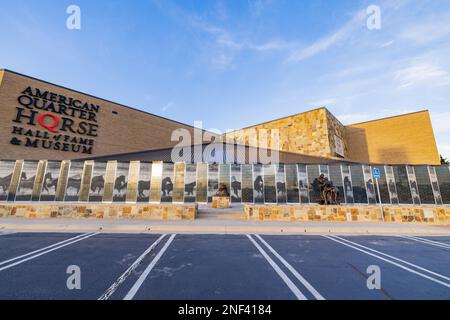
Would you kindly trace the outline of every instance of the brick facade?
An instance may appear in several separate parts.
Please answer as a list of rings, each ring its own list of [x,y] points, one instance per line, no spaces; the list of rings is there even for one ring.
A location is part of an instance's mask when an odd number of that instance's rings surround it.
[[[114,103],[95,97],[25,76],[9,71],[0,71],[0,159],[8,159],[15,160],[20,159],[39,160],[43,159],[56,160],[66,160],[96,156],[125,153],[170,147],[177,143],[171,141],[171,135],[174,130],[181,128],[193,132],[193,127]],[[84,103],[98,105],[100,109],[96,117],[98,128],[96,137],[91,137],[81,134],[75,134],[68,132],[58,132],[64,135],[68,133],[71,137],[86,138],[91,138],[95,141],[91,154],[86,154],[66,151],[29,147],[25,147],[25,136],[12,135],[13,127],[18,124],[13,122],[17,115],[16,106],[25,109],[24,114],[29,115],[30,111],[19,104],[18,98],[30,86],[32,90],[39,89],[41,93],[49,92],[79,100]],[[38,129],[43,133],[48,130],[39,127],[37,118],[46,111],[33,109],[38,112],[35,118],[35,126],[27,125],[25,117],[20,125],[25,130],[32,129],[35,133]],[[14,136],[22,140],[22,145],[13,145],[9,142]],[[54,114],[60,118],[62,114]]]

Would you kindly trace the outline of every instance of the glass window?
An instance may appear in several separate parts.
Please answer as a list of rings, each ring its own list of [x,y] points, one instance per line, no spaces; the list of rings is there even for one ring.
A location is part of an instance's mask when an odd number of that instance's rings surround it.
[[[61,162],[57,161],[48,161],[45,172],[42,182],[42,187],[40,195],[40,201],[48,202],[55,201],[56,191],[60,175],[61,166]]]
[[[354,195],[353,191],[352,180],[350,170],[350,166],[348,165],[342,165],[341,167],[342,173],[343,185],[345,198],[347,204],[353,204],[354,202]]]
[[[243,164],[242,167],[242,202],[247,203],[253,203],[253,178],[252,165],[248,164]]]
[[[450,204],[450,168],[447,166],[439,166],[435,168],[440,189],[443,202],[443,203],[448,204]]]
[[[287,201],[286,181],[285,174],[285,165],[283,164],[277,164],[279,165],[275,165],[276,175],[276,181],[277,201],[279,203],[286,203]]]
[[[151,183],[150,198],[150,202],[155,203],[159,203],[161,200],[161,189],[162,183],[163,163],[161,162],[154,162],[152,165],[152,169],[151,173],[152,173]]]
[[[208,171],[208,202],[212,202],[212,197],[215,196],[218,190],[219,186],[219,165],[217,164],[209,164]]]
[[[125,202],[127,193],[128,184],[129,168],[130,164],[127,162],[119,162],[117,165],[116,174],[114,182],[113,197],[113,202]]]
[[[330,180],[337,189],[338,190],[338,194],[337,199],[338,203],[345,203],[345,196],[342,177],[341,166],[337,164],[335,165],[329,165],[329,176]]]
[[[152,164],[148,162],[141,162],[140,165],[137,192],[137,202],[140,203],[148,203],[150,200],[150,191],[152,172]]]
[[[230,192],[231,198],[231,202],[236,203],[241,203],[242,199],[242,180],[241,169],[241,165],[236,164],[232,164],[231,167],[231,188]]]
[[[394,173],[393,168],[392,166],[385,166],[386,179],[390,197],[391,203],[392,204],[399,204],[398,196],[396,186]]]
[[[69,202],[75,202],[79,201],[80,192],[81,188],[81,183],[83,175],[84,162],[76,161],[71,161],[69,171],[64,201]]]
[[[220,164],[219,167],[219,188],[221,185],[225,185],[229,194],[230,194],[230,164]]]
[[[253,180],[254,178],[253,187],[254,193],[253,197],[255,203],[264,203],[264,186],[263,173],[263,169],[262,165],[258,164],[254,164],[253,167]]]
[[[275,169],[274,165],[264,165],[264,186],[265,202],[268,203],[276,203],[277,201],[276,187],[275,180]]]
[[[25,161],[23,165],[22,171],[20,177],[17,191],[15,201],[31,201],[33,190],[37,172],[38,165],[38,161]]]
[[[353,188],[354,202],[356,203],[363,204],[367,204],[368,202],[365,182],[364,178],[363,169],[361,165],[351,165],[350,168],[351,175]]]
[[[105,162],[95,162],[94,165],[94,169],[92,175],[90,186],[89,198],[89,202],[101,202],[103,198],[104,189],[105,185],[105,180],[107,163]]]
[[[411,191],[413,203],[416,205],[420,205],[421,203],[419,194],[418,187],[416,179],[414,167],[412,166],[406,166],[406,169],[408,178],[409,186]]]
[[[411,190],[409,184],[408,174],[406,168],[406,166],[393,166],[393,169],[395,181],[398,197],[399,203],[406,204],[411,204],[413,203],[412,199]]]
[[[420,198],[422,204],[435,204],[435,201],[433,191],[431,184],[430,177],[427,166],[415,166],[414,168],[415,170],[416,178],[418,186]]]
[[[202,203],[206,203],[208,199],[207,194],[207,182],[208,164],[204,163],[198,163],[197,166],[197,192],[196,196],[197,200],[195,201]]]
[[[378,180],[378,185],[380,192],[381,199],[381,203],[386,204],[391,204],[389,191],[387,183],[386,174],[384,166],[377,166],[380,172],[380,177]],[[377,203],[380,203],[380,200],[378,196],[378,192],[376,193],[377,199]],[[375,189],[376,187],[376,181],[375,183]]]
[[[174,181],[173,202],[182,203],[184,202],[185,184],[185,172],[186,168],[184,163],[176,163],[174,166],[175,172]]]
[[[321,203],[322,199],[320,193],[320,188],[319,181],[318,179],[320,175],[319,166],[317,165],[307,165],[307,169],[308,181],[310,182],[309,193],[310,202],[313,203]]]
[[[309,194],[309,190],[310,188],[308,178],[307,169],[306,165],[299,164],[297,165],[298,179],[299,192],[300,198],[300,202],[303,204],[308,204],[310,203]]]
[[[5,201],[8,199],[8,195],[14,172],[15,165],[16,161],[0,161],[0,201]]]
[[[299,192],[297,173],[297,166],[292,164],[287,164],[286,166],[285,164],[286,180],[287,198],[287,202],[290,203],[300,203]]]
[[[161,203],[170,203],[173,201],[174,179],[174,164],[172,163],[163,163],[163,168],[161,184]]]
[[[366,189],[367,197],[369,205],[370,204],[376,204],[376,194],[373,176],[372,175],[372,169],[371,167],[367,165],[363,165],[363,171]]]
[[[439,186],[435,169],[435,167],[433,167],[429,166],[428,169],[434,197],[435,199],[435,203],[438,205],[442,205],[443,203],[441,195]]]
[[[197,174],[197,166],[194,164],[186,164],[185,182],[184,191],[184,202],[188,203],[192,203],[196,202],[196,196]],[[206,182],[205,185],[206,187]]]

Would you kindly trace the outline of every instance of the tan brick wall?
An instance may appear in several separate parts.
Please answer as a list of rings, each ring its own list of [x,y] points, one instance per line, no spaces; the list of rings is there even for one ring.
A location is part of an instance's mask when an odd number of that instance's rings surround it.
[[[0,87],[3,79],[4,73],[4,71],[3,70],[0,70]]]
[[[193,132],[192,127],[132,109],[94,97],[30,78],[6,71],[3,78],[0,88],[0,159],[22,159],[39,160],[43,159],[56,160],[83,158],[111,154],[132,152],[169,147],[175,145],[170,140],[172,131],[179,128],[183,128]],[[17,98],[28,86],[51,92],[101,106],[97,118],[99,127],[92,155],[78,153],[39,149],[11,145],[13,123],[16,113],[16,108],[19,104]],[[38,129],[37,127],[23,125],[24,127]],[[118,115],[113,114],[112,111],[117,111]],[[1,71],[0,80],[3,73]]]
[[[351,125],[346,127],[346,135],[348,146],[348,155],[349,159],[360,162],[380,163],[389,164],[410,164],[414,165],[423,164],[436,165],[440,164],[439,156],[428,110],[416,113]]]

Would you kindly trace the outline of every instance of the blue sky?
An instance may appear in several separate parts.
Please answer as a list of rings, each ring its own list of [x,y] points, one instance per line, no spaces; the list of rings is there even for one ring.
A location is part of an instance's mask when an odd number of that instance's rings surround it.
[[[240,128],[325,105],[345,124],[426,109],[430,110],[440,152],[450,158],[450,0],[387,0],[383,1],[331,0],[207,0],[86,1],[24,0],[2,1],[0,5],[0,68],[7,68],[189,124],[201,119],[207,129],[216,128],[222,131]],[[81,30],[67,30],[66,25],[66,8],[73,3],[81,8]],[[366,8],[373,3],[381,8],[381,30],[369,30],[366,26]]]

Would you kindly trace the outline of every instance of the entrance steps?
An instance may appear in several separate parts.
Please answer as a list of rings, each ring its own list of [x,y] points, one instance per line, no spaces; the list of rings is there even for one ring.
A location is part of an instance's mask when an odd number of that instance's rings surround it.
[[[234,205],[230,208],[222,209],[214,209],[207,205],[199,205],[196,217],[196,219],[211,220],[234,220],[241,221],[246,220],[245,214],[242,205]]]
[[[235,220],[242,221],[246,220],[245,218],[245,214],[242,212],[233,212],[229,211],[220,213],[220,212],[199,211],[198,210],[196,217],[196,219],[204,220],[208,219],[209,220]]]

